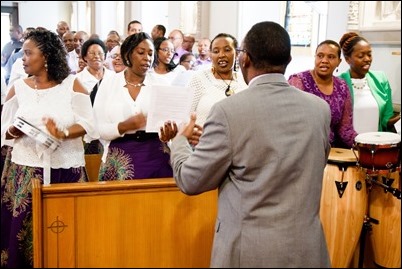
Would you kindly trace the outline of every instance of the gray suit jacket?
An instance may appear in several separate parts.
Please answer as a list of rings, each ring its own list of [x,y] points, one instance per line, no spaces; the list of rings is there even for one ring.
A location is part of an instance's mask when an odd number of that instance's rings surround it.
[[[330,267],[329,257],[319,215],[320,202],[323,173],[329,153],[330,110],[328,104],[316,96],[299,90],[289,85],[282,74],[271,74],[258,77],[249,88],[214,105],[204,126],[204,132],[193,153],[184,136],[175,137],[171,146],[171,157],[176,183],[185,194],[193,195],[219,188],[218,214],[216,223],[211,262],[211,267],[304,267],[317,268]]]

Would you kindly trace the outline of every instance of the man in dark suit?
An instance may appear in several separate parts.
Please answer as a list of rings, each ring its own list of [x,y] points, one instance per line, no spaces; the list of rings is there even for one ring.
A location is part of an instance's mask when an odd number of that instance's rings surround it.
[[[192,115],[190,122],[179,130],[171,145],[171,160],[177,185],[185,194],[194,195],[219,188],[218,211],[210,267],[266,267],[319,268],[330,267],[330,261],[319,214],[323,175],[330,149],[329,139],[330,121],[330,109],[326,102],[316,96],[299,90],[289,85],[284,75],[287,66],[291,60],[291,45],[289,35],[283,27],[276,23],[267,21],[255,24],[246,35],[239,50],[239,64],[249,88],[217,103],[211,109],[198,144],[193,149],[187,141],[193,136],[196,115]]]

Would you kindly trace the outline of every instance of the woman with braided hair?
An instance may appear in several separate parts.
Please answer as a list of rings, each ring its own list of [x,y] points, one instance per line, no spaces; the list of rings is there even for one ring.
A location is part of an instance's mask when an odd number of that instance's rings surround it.
[[[351,92],[353,107],[353,115],[354,113],[353,124],[355,129],[358,133],[384,131],[394,131],[394,124],[400,119],[400,115],[394,115],[392,97],[392,92],[390,84],[384,72],[380,71],[374,71],[370,70],[371,64],[373,59],[372,54],[372,48],[369,42],[363,37],[354,32],[349,32],[344,34],[339,42],[342,50],[343,55],[350,68],[339,76],[348,83]]]

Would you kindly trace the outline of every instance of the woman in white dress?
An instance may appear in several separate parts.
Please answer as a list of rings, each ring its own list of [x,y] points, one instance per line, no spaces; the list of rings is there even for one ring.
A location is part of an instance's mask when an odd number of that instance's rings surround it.
[[[23,45],[24,55],[22,59],[25,71],[30,77],[15,81],[7,96],[2,117],[2,125],[1,134],[8,140],[14,140],[10,162],[3,169],[1,180],[1,240],[2,266],[13,268],[25,268],[32,267],[33,256],[32,245],[32,202],[31,195],[32,189],[31,178],[37,178],[46,184],[78,182],[88,181],[85,171],[84,149],[82,141],[82,137],[87,134],[95,139],[99,137],[94,124],[94,118],[89,96],[80,82],[70,72],[67,62],[66,51],[59,37],[54,33],[47,30],[37,29],[28,34]],[[17,117],[22,118],[38,128],[43,136],[60,143],[59,147],[52,151],[49,144],[39,142],[31,133],[31,129],[16,128],[13,124]]]

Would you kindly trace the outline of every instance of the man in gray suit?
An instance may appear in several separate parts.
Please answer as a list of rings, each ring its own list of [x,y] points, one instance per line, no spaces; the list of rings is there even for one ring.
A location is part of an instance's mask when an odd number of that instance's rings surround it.
[[[210,267],[269,267],[318,268],[331,267],[325,239],[319,216],[320,200],[323,175],[330,149],[329,139],[330,121],[330,110],[327,103],[316,96],[299,90],[289,85],[284,75],[287,66],[291,60],[291,45],[289,35],[282,26],[273,22],[262,22],[254,25],[243,40],[239,56],[239,64],[249,88],[214,105],[211,110],[198,143],[193,149],[188,142],[192,135],[195,124],[195,114],[189,123],[181,128],[171,144],[171,160],[177,185],[185,194],[194,195],[219,188],[218,211]]]

